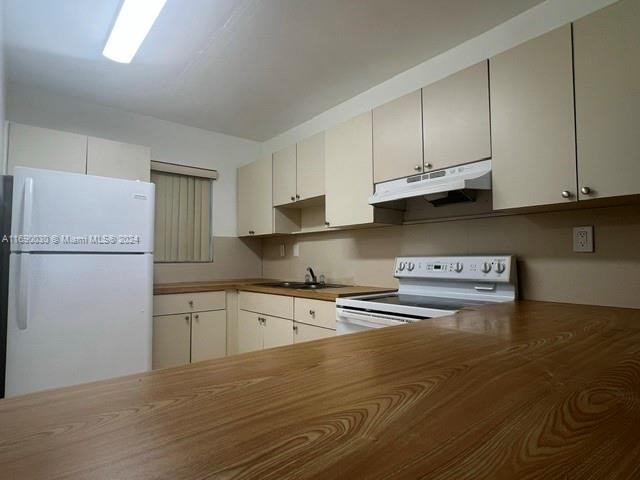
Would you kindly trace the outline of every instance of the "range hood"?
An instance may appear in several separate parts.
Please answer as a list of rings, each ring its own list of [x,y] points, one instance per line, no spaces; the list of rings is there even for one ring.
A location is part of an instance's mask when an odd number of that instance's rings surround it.
[[[480,161],[395,180],[375,184],[374,194],[369,198],[369,204],[378,205],[414,197],[423,197],[429,202],[436,206],[475,200],[476,190],[491,190],[491,159]]]

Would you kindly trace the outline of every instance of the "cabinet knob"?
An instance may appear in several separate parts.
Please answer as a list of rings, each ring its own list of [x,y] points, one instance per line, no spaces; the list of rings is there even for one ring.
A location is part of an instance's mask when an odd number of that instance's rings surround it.
[[[296,333],[297,335],[298,331],[298,327],[297,325],[293,325],[293,329],[294,333]]]
[[[186,315],[185,318],[186,321],[188,322],[190,318],[189,319],[189,315]]]
[[[194,303],[193,300],[190,300],[188,303],[190,307],[193,307]]]
[[[295,197],[297,198],[295,199],[299,199],[302,197],[298,194],[297,193]]]
[[[325,222],[325,226],[330,226],[330,222],[326,221]]]
[[[251,235],[254,235],[255,233],[255,231],[251,230],[250,230],[247,232]]]
[[[196,321],[197,320],[199,320],[199,316],[197,313],[195,316]]]
[[[591,193],[591,188],[587,186],[582,186],[580,190],[582,194],[583,194],[587,195]]]
[[[572,195],[570,191],[566,190],[565,190],[561,192],[561,196],[566,199],[571,198]]]
[[[422,166],[418,165],[415,165],[414,168],[415,171],[420,171],[422,170]]]
[[[315,316],[315,311],[313,310],[309,310],[309,314],[312,316]]]
[[[290,197],[291,201],[294,201],[296,199],[294,198],[296,197],[292,196]]]
[[[432,168],[432,164],[430,163],[426,163],[425,166],[426,169],[430,169]]]

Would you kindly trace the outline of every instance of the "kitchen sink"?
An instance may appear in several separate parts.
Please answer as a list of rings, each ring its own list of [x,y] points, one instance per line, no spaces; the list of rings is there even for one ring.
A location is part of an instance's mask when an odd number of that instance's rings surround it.
[[[316,283],[294,282],[276,282],[272,283],[265,283],[259,285],[265,286],[282,288],[299,289],[314,290],[318,289],[331,288],[346,287],[347,285],[324,283]]]

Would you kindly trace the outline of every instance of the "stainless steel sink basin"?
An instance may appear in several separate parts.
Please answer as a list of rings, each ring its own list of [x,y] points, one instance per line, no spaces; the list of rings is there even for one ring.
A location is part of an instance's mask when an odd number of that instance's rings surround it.
[[[260,285],[266,286],[282,288],[299,289],[304,289],[313,290],[327,288],[332,288],[345,287],[346,285],[323,283],[316,283],[294,282],[275,282],[273,283],[265,283]]]

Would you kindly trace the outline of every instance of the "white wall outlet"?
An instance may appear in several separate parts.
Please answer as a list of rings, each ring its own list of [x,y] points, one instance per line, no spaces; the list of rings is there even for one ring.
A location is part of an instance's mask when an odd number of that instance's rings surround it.
[[[295,257],[299,257],[300,253],[299,245],[298,243],[294,243],[293,248],[293,256]]]
[[[280,257],[285,257],[286,253],[286,251],[285,244],[283,243],[281,244],[280,245]]]
[[[582,226],[578,227],[573,227],[573,252],[594,252],[593,230],[593,226]]]

